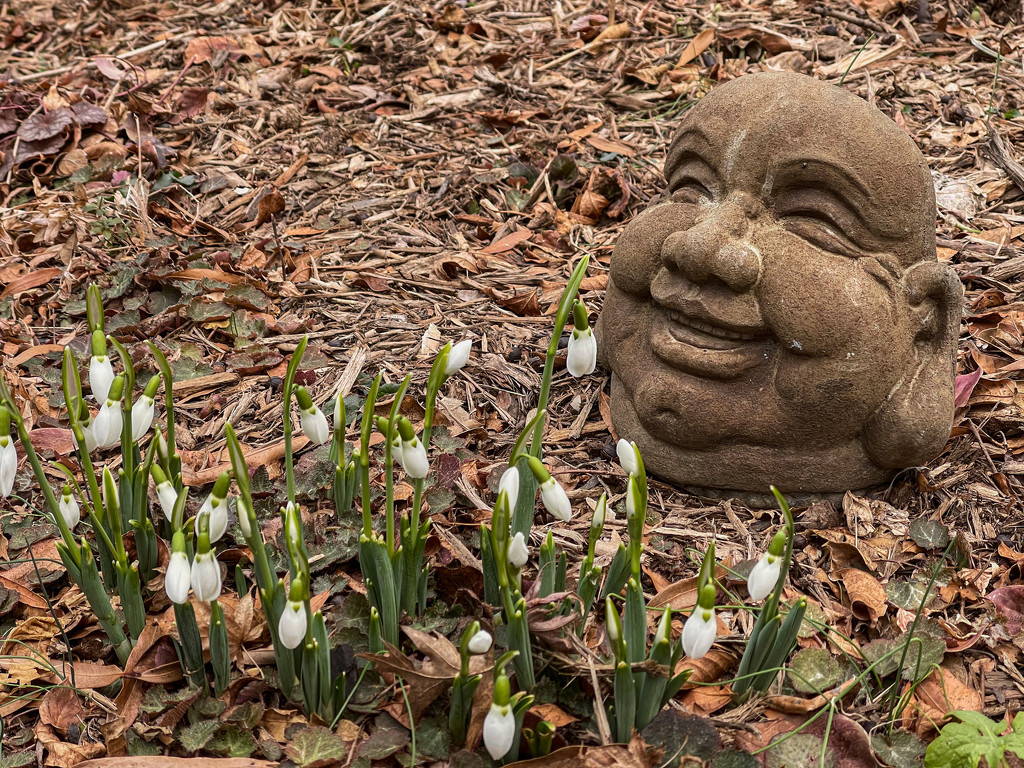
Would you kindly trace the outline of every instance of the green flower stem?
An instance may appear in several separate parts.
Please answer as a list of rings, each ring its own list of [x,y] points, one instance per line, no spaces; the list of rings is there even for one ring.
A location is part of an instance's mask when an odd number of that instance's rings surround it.
[[[549,398],[555,360],[558,350],[558,345],[572,311],[573,304],[589,263],[589,255],[585,254],[572,272],[561,297],[556,315],[553,334],[546,353],[545,362],[537,408],[538,413],[546,409]],[[538,422],[534,429],[530,453],[538,458],[542,457],[542,439],[543,431],[542,422]]]
[[[193,607],[190,602],[174,605],[175,622],[179,636],[182,658],[182,667],[185,674],[193,685],[204,686],[206,680],[201,639]]]
[[[214,686],[215,694],[219,696],[227,689],[230,679],[230,656],[227,630],[223,610],[218,600],[212,600],[210,606],[210,628],[209,639],[211,663],[214,674]]]
[[[123,394],[122,408],[123,412],[122,421],[121,451],[122,455],[122,467],[128,477],[133,476],[136,460],[136,450],[134,441],[132,437],[132,413],[133,395],[136,379],[136,374],[131,356],[122,344],[111,336],[107,336],[106,340],[115,348],[120,358],[124,369],[125,383]],[[122,499],[122,507],[130,510],[132,506],[127,499]]]
[[[147,341],[149,346],[155,358],[162,377],[165,398],[166,439],[167,443],[168,463],[164,468],[170,481],[177,491],[181,490],[183,486],[181,475],[181,461],[176,448],[174,414],[173,385],[173,374],[165,355],[152,341]]]
[[[110,640],[121,665],[126,663],[131,652],[132,644],[125,634],[101,581],[91,549],[83,537],[80,544],[81,565],[80,570],[81,581],[80,585],[101,627]]]
[[[359,462],[361,477],[361,494],[363,525],[363,534],[368,540],[373,535],[371,498],[370,493],[369,458],[369,446],[373,423],[374,409],[382,376],[378,374],[375,378],[364,402],[360,436],[360,449]]]
[[[287,498],[290,503],[295,503],[295,488],[293,458],[292,437],[291,402],[295,378],[303,354],[308,343],[308,336],[304,336],[299,342],[289,362],[283,387],[283,413],[285,452],[285,463],[287,487]]]
[[[0,378],[0,399],[10,413],[11,419],[15,425],[24,450],[42,490],[53,521],[57,526],[61,534],[62,540],[77,564],[81,562],[81,554],[75,539],[62,515],[56,498],[32,443],[22,415],[1,376]]]
[[[620,660],[616,665],[613,686],[613,694],[615,710],[615,728],[616,742],[624,744],[629,743],[631,738],[636,716],[636,697],[635,682],[628,663]]]

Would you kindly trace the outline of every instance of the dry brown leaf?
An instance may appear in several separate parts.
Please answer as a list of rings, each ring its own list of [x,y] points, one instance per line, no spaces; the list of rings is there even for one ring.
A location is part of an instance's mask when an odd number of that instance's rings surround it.
[[[210,62],[220,54],[233,55],[239,55],[243,53],[243,49],[233,37],[219,36],[207,36],[203,37],[196,37],[189,41],[184,53],[184,61],[199,64]]]
[[[56,687],[51,689],[44,695],[39,708],[40,721],[65,734],[70,725],[80,722],[84,713],[84,709],[75,690],[68,687]]]
[[[873,623],[887,611],[887,597],[883,586],[874,576],[862,570],[855,568],[846,568],[837,572],[836,577],[845,589],[850,599],[850,609],[856,617]]]
[[[97,742],[86,741],[76,744],[67,743],[61,740],[51,727],[42,722],[38,722],[35,729],[35,735],[39,745],[46,750],[46,756],[42,763],[46,766],[53,766],[57,768],[70,768],[103,754],[106,750],[104,744]]]
[[[983,701],[980,693],[961,680],[959,676],[952,671],[951,662],[946,662],[934,670],[915,690],[904,716],[907,726],[921,736],[928,734],[944,721],[949,712],[958,710],[982,711]]]
[[[0,299],[27,291],[44,285],[63,274],[63,270],[56,268],[43,268],[24,274],[10,282],[0,294]]]
[[[676,64],[676,68],[681,68],[693,61],[705,51],[711,44],[715,37],[715,30],[711,28],[706,28],[699,33],[685,46]]]
[[[90,760],[80,763],[75,768],[277,768],[278,762],[248,758],[218,758],[196,757],[182,758],[159,755],[153,756],[140,755]],[[309,722],[302,718],[301,722]]]

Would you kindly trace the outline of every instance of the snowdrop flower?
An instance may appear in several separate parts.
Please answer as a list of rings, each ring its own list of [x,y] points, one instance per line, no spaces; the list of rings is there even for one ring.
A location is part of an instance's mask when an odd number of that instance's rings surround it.
[[[155,410],[155,394],[161,378],[157,375],[151,378],[139,400],[134,403],[132,410],[132,439],[137,442],[147,433],[153,423]]]
[[[509,509],[511,511],[515,509],[518,498],[520,480],[520,476],[518,468],[510,466],[502,475],[499,482],[498,493],[504,492],[507,494]]]
[[[92,453],[96,451],[98,447],[95,435],[93,429],[93,421],[90,414],[87,413],[87,420],[81,423],[85,443],[86,451]]]
[[[342,437],[344,436],[345,422],[346,418],[345,413],[344,397],[340,391],[335,399],[333,415],[334,429],[335,433],[340,433]]]
[[[425,446],[416,436],[411,424],[406,417],[402,416],[398,418],[398,429],[401,441],[401,449],[398,455],[399,460],[406,473],[411,477],[415,479],[425,478],[429,471],[429,463]]]
[[[465,339],[452,346],[449,352],[443,377],[448,378],[463,368],[469,360],[472,344],[472,340]]]
[[[73,530],[77,525],[81,518],[80,506],[69,485],[65,485],[63,489],[61,497],[58,501],[58,507],[61,514],[69,529]]]
[[[574,330],[569,339],[566,364],[567,369],[572,376],[578,378],[591,374],[596,369],[597,349],[597,342],[590,327],[584,331]]]
[[[301,513],[298,505],[289,500],[281,510],[283,522],[286,545],[290,551],[300,551],[303,545],[303,537],[301,523]]]
[[[608,512],[607,498],[607,494],[603,493],[599,499],[591,521],[591,529],[598,532],[598,536],[603,529]]]
[[[172,552],[165,576],[165,592],[173,604],[184,604],[187,600],[191,582],[191,568],[185,548],[184,534],[180,530],[175,532],[172,541]]]
[[[11,416],[8,410],[0,405],[0,498],[6,497],[12,492],[17,468],[17,456],[12,435],[10,433],[10,424]]]
[[[290,650],[296,648],[304,641],[307,631],[307,619],[303,597],[303,583],[301,575],[297,575],[292,581],[290,587],[289,598],[279,620],[278,635],[283,645]]]
[[[485,630],[481,629],[474,634],[470,639],[467,645],[470,654],[479,655],[487,653],[492,644],[492,636]]]
[[[521,569],[527,561],[529,556],[529,550],[524,535],[521,531],[516,533],[509,545],[508,554],[508,562],[517,569]]]
[[[154,463],[151,469],[151,475],[156,485],[156,491],[158,499],[165,517],[169,521],[173,521],[173,516],[174,510],[178,497],[178,493],[159,466]]]
[[[91,339],[92,354],[89,367],[89,380],[92,393],[97,402],[102,404],[107,400],[111,386],[115,377],[111,361],[107,353],[106,343],[103,331],[98,329],[93,332]]]
[[[219,565],[214,553],[210,548],[210,543],[208,533],[204,532],[199,535],[196,555],[191,567],[191,585],[196,598],[202,601],[207,602],[217,599],[221,592],[221,575]]]
[[[770,543],[768,551],[754,566],[748,575],[747,584],[748,591],[752,600],[759,601],[768,596],[775,588],[778,582],[781,571],[782,561],[787,542],[785,530],[780,530],[775,534]]]
[[[641,492],[635,475],[630,474],[627,485],[626,500],[626,509],[627,519],[632,520],[636,513],[638,507],[642,506]]]
[[[572,507],[565,491],[550,474],[538,458],[531,456],[528,460],[531,469],[539,485],[544,506],[553,517],[563,522],[569,521],[572,516]]]
[[[573,304],[574,324],[574,329],[569,337],[567,353],[566,366],[570,374],[577,378],[593,373],[596,367],[597,351],[597,342],[592,329],[588,324],[586,307],[582,300],[577,299]]]
[[[210,541],[215,542],[221,538],[226,530],[228,522],[228,489],[230,482],[230,475],[227,471],[218,477],[213,490],[201,506],[195,521],[195,530],[197,537],[200,532],[200,519],[207,514]]]
[[[93,435],[99,448],[103,449],[116,445],[120,442],[123,419],[121,401],[124,383],[123,376],[117,375],[110,386],[108,397],[101,407],[92,426]]]
[[[251,536],[252,530],[252,521],[254,517],[250,517],[253,513],[242,496],[238,496],[236,500],[236,510],[238,515],[239,525],[243,535],[247,539]]]
[[[636,457],[636,448],[635,443],[628,441],[623,438],[618,441],[616,447],[616,451],[619,462],[625,472],[634,475],[638,474],[639,469]]]
[[[516,733],[515,717],[509,702],[510,685],[506,675],[502,672],[494,681],[494,691],[492,705],[485,719],[483,727],[483,739],[484,745],[493,760],[498,760],[505,756],[512,748]]]
[[[302,432],[313,442],[319,445],[323,445],[330,439],[331,433],[326,417],[318,406],[314,404],[311,397],[306,389],[301,385],[296,388],[295,393],[300,409],[300,423]]]
[[[715,594],[715,589],[712,584],[708,584],[700,590],[698,603],[685,623],[681,640],[684,652],[691,658],[696,660],[704,657],[707,653],[716,639],[717,627],[714,608]]]

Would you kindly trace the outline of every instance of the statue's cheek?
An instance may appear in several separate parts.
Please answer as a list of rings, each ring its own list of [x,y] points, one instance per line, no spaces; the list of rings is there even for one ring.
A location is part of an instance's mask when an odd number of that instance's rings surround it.
[[[785,248],[771,255],[762,247],[763,261],[759,300],[765,318],[783,350],[796,357],[823,358],[841,362],[852,370],[871,363],[880,353],[889,356],[902,351],[905,319],[891,288],[872,277],[857,260],[822,253],[793,238]]]
[[[627,293],[644,297],[649,296],[651,281],[662,264],[661,251],[665,239],[674,232],[687,229],[695,222],[696,206],[688,204],[664,203],[648,209],[637,216],[625,227],[616,245],[611,262],[611,278],[619,288]]]

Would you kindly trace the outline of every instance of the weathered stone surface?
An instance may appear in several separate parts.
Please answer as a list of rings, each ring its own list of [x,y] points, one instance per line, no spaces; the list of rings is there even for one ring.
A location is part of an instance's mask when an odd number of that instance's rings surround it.
[[[927,164],[912,140],[877,109],[844,90],[794,73],[763,73],[743,77],[716,88],[689,111],[672,142],[664,169],[668,185],[663,201],[642,212],[625,229],[613,254],[608,292],[598,327],[603,360],[612,370],[611,417],[620,436],[636,441],[651,473],[677,483],[722,491],[764,493],[771,483],[790,495],[828,494],[863,488],[888,480],[897,469],[924,463],[942,450],[952,424],[955,350],[963,289],[951,267],[936,261],[934,192]]]

